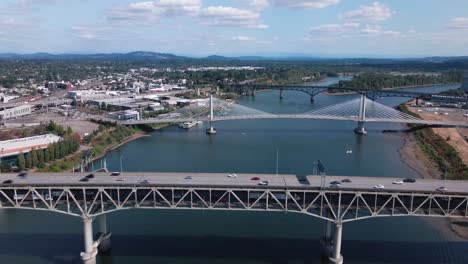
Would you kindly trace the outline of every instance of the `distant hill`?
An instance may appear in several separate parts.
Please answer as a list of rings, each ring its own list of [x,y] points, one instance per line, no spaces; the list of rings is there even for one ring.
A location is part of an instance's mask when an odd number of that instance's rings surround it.
[[[9,53],[0,53],[0,59],[47,60],[69,60],[73,59],[106,60],[147,60],[151,61],[178,60],[195,60],[226,61],[327,61],[346,61],[356,63],[388,63],[405,61],[412,62],[437,63],[454,62],[452,63],[464,62],[468,60],[468,56],[440,57],[410,58],[366,58],[362,57],[350,58],[329,58],[322,56],[308,56],[305,54],[291,54],[256,56],[231,56],[211,55],[203,58],[199,58],[184,56],[180,56],[169,53],[163,53],[144,51],[137,51],[128,53],[108,53],[86,54],[62,54],[40,53],[25,54]]]
[[[53,60],[81,59],[94,59],[125,60],[164,60],[187,59],[191,59],[187,57],[178,56],[173,54],[141,51],[135,51],[137,52],[125,53],[119,53],[97,54],[58,54],[42,53],[24,54],[8,53],[0,54],[0,58],[7,59],[19,59],[32,60],[36,59]]]

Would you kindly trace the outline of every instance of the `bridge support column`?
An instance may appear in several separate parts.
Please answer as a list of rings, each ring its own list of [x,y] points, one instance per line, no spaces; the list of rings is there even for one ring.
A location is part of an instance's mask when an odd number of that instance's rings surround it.
[[[97,250],[94,244],[93,235],[92,218],[85,217],[87,218],[83,218],[84,228],[84,249],[85,251],[81,253],[81,258],[84,264],[96,264],[96,260]]]
[[[358,121],[358,125],[356,129],[353,131],[357,134],[363,135],[367,134],[367,131],[366,131],[364,126],[366,117],[365,115],[366,109],[366,97],[365,95],[361,95],[360,104],[359,114]]]
[[[255,97],[256,93],[256,89],[254,88],[251,92],[251,96]]]
[[[331,256],[333,245],[332,246],[333,241],[332,234],[332,222],[330,221],[326,221],[325,226],[325,233],[320,242],[321,242],[323,253],[326,256]]]
[[[283,97],[283,90],[284,89],[280,88],[280,100],[283,99],[284,95]]]
[[[214,109],[213,102],[213,97],[214,96],[210,95],[210,120],[209,122],[210,128],[207,129],[206,132],[209,135],[216,134],[216,130],[213,126],[213,121],[214,117],[213,110]]]
[[[333,249],[331,257],[329,259],[331,263],[336,264],[342,264],[343,262],[343,257],[341,254],[342,231],[342,223],[336,223],[335,226],[335,231],[333,245]]]
[[[99,253],[106,253],[110,251],[111,247],[111,242],[110,237],[111,239],[111,234],[112,233],[108,232],[107,225],[107,218],[105,214],[99,216],[99,230],[100,242],[98,248]]]
[[[314,103],[315,99],[314,100],[314,95],[311,95],[310,98],[310,102],[313,103]]]

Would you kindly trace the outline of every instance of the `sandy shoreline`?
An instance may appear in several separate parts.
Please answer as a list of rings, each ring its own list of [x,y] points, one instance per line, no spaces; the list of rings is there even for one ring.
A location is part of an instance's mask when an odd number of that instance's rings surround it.
[[[398,151],[400,155],[401,160],[417,173],[421,178],[430,179],[441,179],[441,173],[434,163],[424,152],[421,148],[414,135],[412,134],[401,134],[402,138],[404,139],[404,143]],[[464,219],[443,219],[423,218],[428,223],[436,228],[441,232],[450,237],[456,236],[456,238],[460,238],[464,240],[468,240],[468,220]]]

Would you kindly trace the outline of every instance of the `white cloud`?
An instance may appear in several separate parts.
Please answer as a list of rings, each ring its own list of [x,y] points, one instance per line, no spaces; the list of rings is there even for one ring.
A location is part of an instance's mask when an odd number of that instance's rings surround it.
[[[378,2],[374,2],[371,6],[360,6],[360,8],[356,10],[349,11],[341,15],[341,18],[348,20],[357,21],[367,21],[378,22],[387,20],[393,16],[394,12],[389,7],[384,4]]]
[[[155,1],[150,1],[131,3],[125,6],[118,6],[111,9],[108,15],[108,19],[118,21],[132,21],[138,23],[153,23],[159,21],[160,16],[170,16],[193,15],[197,15],[201,8],[201,0],[157,0]]]
[[[234,26],[252,28],[265,29],[269,26],[260,22],[260,14],[249,10],[234,8],[235,7],[215,6],[211,6],[201,10],[200,17],[207,20],[207,24],[213,26]]]
[[[397,31],[389,30],[386,31],[385,32],[384,30],[383,35],[388,36],[400,36],[402,35],[401,32]]]
[[[462,17],[456,17],[451,20],[451,24],[449,26],[450,28],[457,29],[468,29],[468,18]]]
[[[342,24],[326,24],[315,27],[312,27],[308,29],[309,34],[320,35],[336,35],[353,32],[355,31],[359,28],[360,24],[358,23],[346,23]]]
[[[78,38],[90,40],[99,39],[101,39],[104,33],[110,29],[108,28],[100,27],[80,26],[72,26],[71,28],[73,32]]]
[[[255,40],[255,38],[246,36],[236,36],[232,38],[232,40],[237,41],[250,41]]]
[[[366,27],[362,29],[361,28],[361,33],[371,35],[376,35],[381,33],[381,26],[375,25],[366,25]]]
[[[282,6],[292,8],[299,8],[314,9],[318,9],[327,7],[331,5],[337,4],[341,1],[339,0],[272,0],[275,5],[278,6]]]

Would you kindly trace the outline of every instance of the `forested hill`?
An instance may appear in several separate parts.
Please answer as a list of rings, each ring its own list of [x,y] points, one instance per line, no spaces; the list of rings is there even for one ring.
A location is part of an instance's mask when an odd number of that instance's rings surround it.
[[[421,74],[401,75],[397,75],[382,73],[364,73],[359,75],[351,80],[344,81],[340,81],[336,86],[340,87],[361,88],[372,90],[377,90],[385,88],[390,88],[410,86],[415,86],[435,84],[443,84],[460,83],[462,79],[462,72],[447,72],[440,74]]]

